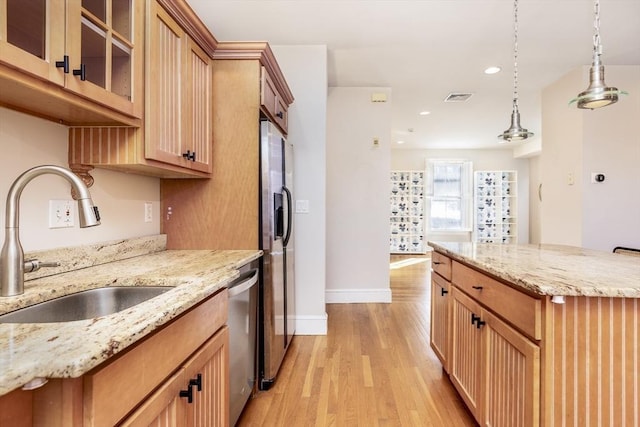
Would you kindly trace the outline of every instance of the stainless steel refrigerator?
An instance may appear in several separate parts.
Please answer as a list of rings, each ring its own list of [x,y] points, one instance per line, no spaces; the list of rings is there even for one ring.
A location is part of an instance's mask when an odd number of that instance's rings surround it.
[[[285,139],[276,126],[267,120],[262,120],[260,128],[260,182],[261,187],[260,198],[260,247],[264,253],[262,260],[259,313],[259,372],[260,378],[259,387],[263,390],[269,389],[274,382],[278,371],[295,331],[295,294],[294,271],[294,251],[292,198],[293,184],[293,146]]]

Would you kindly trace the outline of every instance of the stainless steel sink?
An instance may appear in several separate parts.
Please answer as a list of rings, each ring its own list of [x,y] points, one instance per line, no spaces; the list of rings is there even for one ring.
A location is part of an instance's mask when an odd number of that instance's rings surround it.
[[[20,309],[0,316],[0,323],[50,323],[83,320],[104,316],[118,312],[143,302],[170,290],[173,287],[159,286],[133,286],[129,287],[105,287],[79,292]]]

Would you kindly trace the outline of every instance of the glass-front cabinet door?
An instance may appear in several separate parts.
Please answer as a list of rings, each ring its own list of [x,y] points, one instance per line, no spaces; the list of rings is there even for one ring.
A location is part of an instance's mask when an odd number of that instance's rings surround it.
[[[142,51],[142,40],[136,33],[140,17],[136,16],[142,13],[143,7],[140,0],[69,0],[67,4],[69,20],[67,31],[66,43],[70,58],[71,76],[68,76],[68,88],[76,92],[134,116],[141,116],[134,108],[134,81],[136,70],[133,55],[137,55],[136,42]],[[133,8],[136,3],[139,7]]]
[[[63,87],[65,81],[64,66],[63,62],[65,53],[64,43],[65,37],[65,0],[0,0],[0,61],[34,75],[39,78],[50,81]],[[56,62],[60,62],[61,68],[56,68]]]

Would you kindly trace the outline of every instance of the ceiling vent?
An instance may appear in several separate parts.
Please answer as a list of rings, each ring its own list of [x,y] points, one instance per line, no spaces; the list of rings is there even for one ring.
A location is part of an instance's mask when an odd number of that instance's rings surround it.
[[[472,93],[451,93],[445,98],[444,102],[466,102],[472,95]]]

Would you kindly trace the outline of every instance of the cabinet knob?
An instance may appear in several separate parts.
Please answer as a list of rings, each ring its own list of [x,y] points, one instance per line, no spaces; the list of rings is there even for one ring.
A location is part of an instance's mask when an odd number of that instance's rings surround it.
[[[478,317],[478,321],[477,319],[476,325],[477,329],[480,329],[484,324],[485,326],[486,322],[481,320]]]
[[[449,293],[448,292],[446,289],[442,288],[441,289],[441,296],[444,296]]]
[[[276,116],[281,119],[283,119],[284,114],[283,113],[282,111],[278,111],[280,112],[276,113]]]
[[[196,151],[192,152],[189,150],[187,150],[187,152],[182,154],[182,155],[185,159],[190,160],[195,162],[196,160]]]
[[[73,75],[76,76],[80,76],[80,80],[83,81],[87,80],[86,79],[86,68],[85,64],[80,64],[80,68],[78,69],[74,69],[73,71]]]
[[[196,379],[190,379],[189,383],[190,389],[192,386],[196,386],[197,387],[197,391],[202,391],[202,375],[198,373]]]
[[[68,55],[64,55],[63,57],[63,61],[56,61],[55,64],[57,68],[63,68],[64,73],[67,74],[69,73],[69,57]]]
[[[480,316],[476,316],[475,314],[471,313],[471,324],[475,324],[475,323],[480,321]]]
[[[179,393],[179,397],[184,398],[182,397],[186,397],[188,403],[193,403],[193,396],[192,389],[192,385],[189,385],[186,390],[180,390]]]
[[[484,288],[483,287],[478,285],[476,286],[472,286],[472,288],[476,290],[480,291]]]

